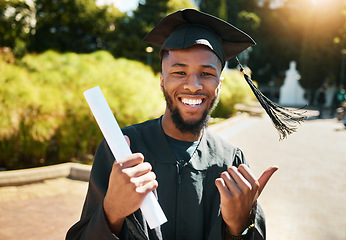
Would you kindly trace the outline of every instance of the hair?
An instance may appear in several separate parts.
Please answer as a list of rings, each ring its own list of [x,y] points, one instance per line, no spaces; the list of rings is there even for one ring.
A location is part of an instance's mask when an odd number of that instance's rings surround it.
[[[169,54],[169,50],[165,49],[161,49],[159,54],[161,66],[162,64],[163,58],[167,57]]]

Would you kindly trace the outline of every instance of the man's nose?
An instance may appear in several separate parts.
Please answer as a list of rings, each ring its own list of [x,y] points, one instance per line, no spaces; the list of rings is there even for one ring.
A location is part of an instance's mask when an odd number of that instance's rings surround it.
[[[202,90],[203,87],[199,78],[198,75],[194,74],[190,74],[192,75],[189,75],[185,84],[184,87],[185,90],[188,90],[192,92],[196,92],[200,90]]]

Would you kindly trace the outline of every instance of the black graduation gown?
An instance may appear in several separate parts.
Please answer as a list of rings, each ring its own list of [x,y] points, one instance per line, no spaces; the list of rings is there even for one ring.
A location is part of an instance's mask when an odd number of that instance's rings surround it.
[[[189,162],[185,164],[181,172],[179,174],[176,160],[161,126],[161,118],[123,128],[123,133],[130,138],[132,152],[141,152],[144,156],[146,161],[150,162],[155,173],[159,184],[155,193],[162,208],[169,222],[153,230],[149,229],[139,210],[126,218],[119,239],[132,239],[197,240],[201,239],[216,240],[223,239],[224,225],[220,211],[220,196],[215,184],[215,179],[231,165],[237,166],[242,163],[247,164],[242,152],[237,148],[213,134],[206,129],[196,150]],[[111,232],[108,226],[103,209],[103,199],[107,191],[109,176],[111,171],[114,158],[104,139],[98,147],[91,173],[88,192],[84,205],[81,218],[67,233],[66,239],[118,239]],[[255,229],[249,233],[246,239],[265,239],[265,224],[263,212],[258,204],[255,222]]]

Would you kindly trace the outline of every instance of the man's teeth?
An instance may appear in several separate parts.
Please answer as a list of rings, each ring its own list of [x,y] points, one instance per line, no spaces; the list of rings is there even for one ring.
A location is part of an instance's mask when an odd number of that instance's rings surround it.
[[[193,106],[198,105],[200,105],[202,103],[202,99],[190,99],[182,98],[182,100],[181,100],[184,104]]]

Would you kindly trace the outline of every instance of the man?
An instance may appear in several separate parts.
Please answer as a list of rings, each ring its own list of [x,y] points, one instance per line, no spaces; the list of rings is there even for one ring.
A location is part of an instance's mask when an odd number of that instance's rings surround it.
[[[88,192],[80,221],[69,230],[66,239],[209,239],[265,239],[265,225],[263,212],[257,203],[257,199],[268,181],[277,168],[273,167],[267,169],[258,180],[252,173],[241,151],[234,146],[209,132],[206,128],[210,112],[217,103],[222,84],[221,73],[226,61],[255,43],[251,38],[228,23],[207,14],[191,9],[186,9],[167,16],[146,36],[145,41],[161,47],[162,72],[160,76],[160,85],[166,101],[166,110],[162,117],[122,129],[134,154],[124,159],[114,159],[105,141],[101,142],[96,154],[91,174]],[[150,191],[154,191],[167,218],[168,222],[154,229],[149,229],[139,209],[141,202]]]
[[[318,93],[317,99],[317,103],[319,112],[319,114],[318,118],[322,119],[324,115],[324,108],[326,101],[326,94],[327,86],[328,85],[324,84]]]

